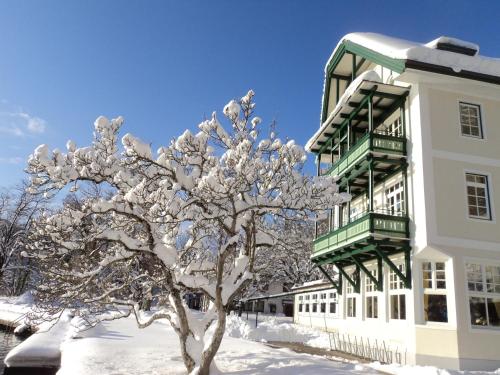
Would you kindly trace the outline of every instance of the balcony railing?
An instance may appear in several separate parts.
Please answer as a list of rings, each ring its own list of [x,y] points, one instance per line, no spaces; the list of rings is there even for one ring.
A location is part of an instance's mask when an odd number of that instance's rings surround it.
[[[406,156],[406,140],[404,137],[396,136],[386,132],[376,132],[367,133],[344,155],[337,161],[333,163],[329,169],[323,174],[332,175],[338,175],[339,176],[355,165],[366,156],[369,152],[382,154],[392,156]]]
[[[364,213],[348,224],[335,230],[329,232],[317,238],[314,242],[313,253],[313,258],[328,253],[336,252],[355,243],[361,242],[369,238],[374,237],[401,239],[406,239],[409,237],[408,226],[408,218],[400,213],[386,212],[368,212]]]

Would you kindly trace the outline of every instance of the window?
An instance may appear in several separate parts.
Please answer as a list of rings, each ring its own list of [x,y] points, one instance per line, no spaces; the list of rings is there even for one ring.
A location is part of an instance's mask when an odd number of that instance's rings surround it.
[[[396,273],[391,269],[389,273],[389,285],[390,319],[402,320],[406,319],[406,296],[404,291],[405,287],[403,282]],[[405,268],[403,264],[396,265],[401,272],[401,273],[405,274]]]
[[[481,121],[480,106],[478,105],[460,102],[459,104],[461,133],[464,136],[479,138],[483,138]]]
[[[305,300],[310,300],[310,295],[306,295],[305,298]]]
[[[305,312],[309,312],[310,310],[310,305],[309,304],[305,304]]]
[[[337,297],[335,292],[333,292],[329,294],[329,298],[332,299],[336,299]]]
[[[377,291],[375,282],[369,277],[367,275],[365,278],[365,289],[366,295],[365,299],[366,303],[366,318],[378,318],[378,297],[376,294]],[[375,269],[370,271],[373,277],[377,278],[377,270]]]
[[[397,183],[386,189],[385,193],[386,197],[386,208],[389,214],[394,215],[401,215],[404,211],[404,189],[403,182],[401,181]]]
[[[317,300],[318,296],[317,294],[313,294],[312,297],[313,300]]]
[[[321,303],[320,306],[320,312],[322,313],[326,313],[326,303]]]
[[[299,301],[302,301],[303,300],[303,296],[301,295],[298,297]]]
[[[387,126],[387,131],[388,135],[391,135],[397,137],[401,137],[402,135],[402,124],[401,119],[399,116],[396,120]]]
[[[326,298],[327,294],[325,293],[321,293],[320,295],[320,299],[326,299],[327,297]]]
[[[334,302],[330,302],[330,308],[329,306],[330,311],[329,309],[330,314],[336,314],[336,305],[338,305]]]
[[[424,292],[424,316],[426,321],[441,322],[448,322],[447,313],[446,284],[445,266],[445,262],[432,262],[428,261],[422,263],[422,276]]]
[[[269,304],[269,307],[270,313],[276,313],[276,304]]]
[[[303,304],[299,304],[298,311],[301,312],[303,311]]]
[[[317,303],[313,303],[312,306],[312,312],[315,313],[317,312]]]
[[[500,265],[483,264],[475,263],[466,263],[467,284],[469,293],[469,304],[471,323],[473,326],[488,327],[493,327],[500,328]]]
[[[397,137],[401,137],[402,135],[402,124],[401,119],[399,116],[396,120],[389,124],[385,124],[381,127],[382,131],[381,133]]]
[[[468,214],[470,218],[491,220],[489,196],[488,177],[484,175],[466,173],[467,205],[468,203]]]
[[[350,317],[356,317],[356,297],[348,297],[347,300],[347,316]]]

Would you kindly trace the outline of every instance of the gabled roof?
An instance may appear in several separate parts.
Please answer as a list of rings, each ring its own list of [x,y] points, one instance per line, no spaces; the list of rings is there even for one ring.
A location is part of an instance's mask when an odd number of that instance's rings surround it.
[[[498,78],[500,84],[500,59],[483,56],[479,55],[479,46],[473,43],[464,41],[454,38],[442,36],[428,43],[424,44],[374,33],[352,33],[344,36],[338,44],[325,67],[326,72],[334,63],[335,57],[342,48],[355,52],[356,47],[361,47],[365,52],[370,52],[386,58],[398,64],[404,62],[404,67],[424,70],[428,70],[432,67],[439,67],[447,69],[454,75],[466,74],[466,78],[474,79],[473,75],[469,77],[467,73],[476,73],[480,76],[475,79],[484,80],[489,76]],[[444,70],[440,72],[446,74]],[[401,69],[392,69],[396,71]]]

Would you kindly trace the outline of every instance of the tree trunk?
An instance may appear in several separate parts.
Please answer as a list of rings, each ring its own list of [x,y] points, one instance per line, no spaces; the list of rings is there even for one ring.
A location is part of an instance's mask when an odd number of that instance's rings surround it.
[[[226,314],[225,309],[218,309],[218,315],[217,324],[212,338],[209,347],[202,353],[199,371],[199,375],[209,375],[210,371],[210,367],[217,352],[219,348],[225,331],[226,321]]]

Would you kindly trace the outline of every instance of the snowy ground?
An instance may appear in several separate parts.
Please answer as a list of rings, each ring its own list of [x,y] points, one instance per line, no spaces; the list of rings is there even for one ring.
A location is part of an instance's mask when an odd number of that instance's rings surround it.
[[[180,354],[178,338],[166,321],[158,321],[146,329],[138,329],[133,318],[105,322],[89,330],[75,334],[68,317],[64,317],[52,330],[35,334],[8,354],[12,364],[21,365],[54,362],[60,350],[62,355],[59,375],[130,374],[174,375],[186,373]],[[340,359],[334,360],[308,354],[297,353],[287,349],[278,349],[265,344],[270,341],[300,342],[313,347],[329,349],[330,345],[328,335],[320,330],[293,324],[289,318],[259,315],[258,327],[255,327],[255,315],[246,320],[246,314],[241,319],[233,315],[228,318],[226,334],[216,358],[216,363],[219,370],[225,374],[242,375],[258,374],[295,375],[381,374],[377,370],[396,375],[450,375],[465,374],[470,375],[491,374],[500,374],[500,369],[495,372],[463,372],[442,370],[432,367],[365,364]],[[0,315],[16,319],[28,310],[30,302],[25,297],[17,300],[0,299]]]
[[[133,319],[122,319],[104,323],[100,326],[81,334],[79,339],[70,340],[63,344],[61,369],[58,375],[119,374],[166,374],[173,375],[186,373],[180,355],[178,340],[174,331],[164,322],[155,322],[151,327],[141,330],[137,328]],[[224,374],[271,374],[282,375],[297,374],[306,375],[372,373],[378,372],[351,363],[335,362],[319,357],[296,353],[287,349],[274,349],[262,343],[226,336],[216,357],[217,366]]]

